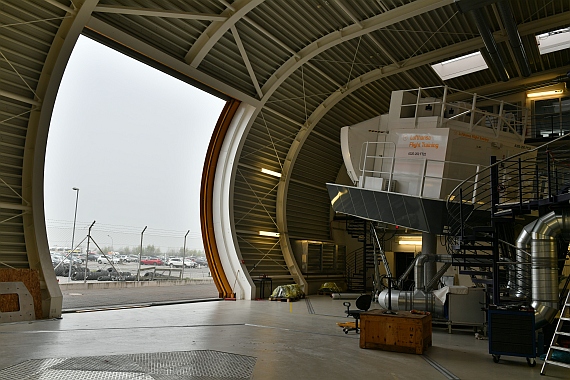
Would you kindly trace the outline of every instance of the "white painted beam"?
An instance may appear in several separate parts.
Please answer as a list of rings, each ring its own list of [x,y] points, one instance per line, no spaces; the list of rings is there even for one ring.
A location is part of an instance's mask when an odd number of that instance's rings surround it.
[[[22,211],[31,211],[32,208],[30,206],[26,206],[19,204],[4,202],[0,202],[0,209],[8,209]]]
[[[0,96],[2,96],[15,100],[28,104],[30,104],[36,106],[41,106],[41,103],[33,99],[28,98],[23,96],[12,93],[4,90],[0,90]]]
[[[185,61],[194,68],[198,67],[201,62],[222,36],[246,14],[264,1],[265,0],[237,0],[231,4],[231,8],[226,9],[221,15],[226,17],[225,21],[221,22],[215,22],[206,29],[194,43],[188,52],[185,57]]]
[[[253,68],[245,50],[245,48],[234,24],[231,28],[232,33],[236,42],[236,44],[241,55],[250,77],[252,81],[258,95],[260,99],[263,98],[263,94],[259,85],[259,83],[255,75]]]
[[[124,14],[142,16],[157,17],[183,19],[215,21],[225,21],[227,17],[215,14],[210,14],[190,12],[176,11],[157,9],[130,7],[111,5],[99,5],[95,7],[94,12],[120,14]]]

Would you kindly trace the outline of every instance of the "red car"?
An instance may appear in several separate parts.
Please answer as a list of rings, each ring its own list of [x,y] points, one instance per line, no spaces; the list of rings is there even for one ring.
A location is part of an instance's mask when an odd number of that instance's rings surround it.
[[[164,265],[164,263],[160,258],[154,257],[149,257],[151,258],[143,259],[142,259],[140,263],[144,265],[155,265],[157,266]]]

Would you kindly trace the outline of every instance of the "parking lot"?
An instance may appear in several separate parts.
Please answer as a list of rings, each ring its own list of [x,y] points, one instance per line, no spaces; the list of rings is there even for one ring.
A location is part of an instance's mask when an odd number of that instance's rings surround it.
[[[139,263],[135,262],[124,262],[114,263],[91,261],[87,261],[87,279],[85,279],[85,265],[76,265],[70,279],[69,273],[66,266],[56,266],[56,275],[60,279],[60,283],[67,281],[80,281],[89,280],[110,281],[119,279],[122,281],[131,281],[138,280]],[[208,267],[199,265],[194,268],[178,268],[165,265],[150,265],[140,264],[140,280],[166,279],[203,278],[210,277],[210,272]]]
[[[119,286],[126,285],[124,280],[77,280],[71,279],[67,276],[57,276],[63,295],[63,311],[72,311],[94,309],[102,309],[122,307],[145,306],[218,298],[218,292],[210,274],[209,267],[191,268],[184,268],[183,274],[181,268],[173,269],[167,266],[157,266],[141,265],[141,279],[144,285],[158,285],[156,286]],[[87,267],[91,273],[96,271],[112,273],[111,271],[136,276],[138,268],[138,263],[103,264],[89,261]],[[107,284],[106,288],[102,289],[86,284]],[[146,273],[155,273],[155,281],[150,282],[149,276],[145,276]],[[187,281],[176,281],[183,278]],[[164,277],[169,276],[170,280]]]

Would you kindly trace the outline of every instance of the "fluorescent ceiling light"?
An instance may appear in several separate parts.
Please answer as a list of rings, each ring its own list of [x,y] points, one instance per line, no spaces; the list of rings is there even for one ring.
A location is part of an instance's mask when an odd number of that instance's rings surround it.
[[[536,40],[538,45],[539,51],[541,55],[568,48],[570,48],[570,26],[562,29],[538,35],[536,35]]]
[[[265,168],[262,168],[261,171],[263,173],[271,175],[277,177],[281,177],[281,173],[276,172]]]
[[[277,232],[261,231],[259,231],[259,235],[263,236],[274,237],[278,237],[281,235]]]
[[[563,90],[561,89],[557,89],[555,90],[542,91],[540,92],[528,93],[527,96],[528,98],[543,97],[548,96],[552,96],[559,95],[563,93]]]
[[[400,240],[398,243],[398,244],[403,245],[422,245],[422,241],[420,240]]]
[[[439,75],[442,80],[446,80],[482,70],[489,68],[488,67],[480,52],[476,52],[467,55],[432,65],[432,69]]]

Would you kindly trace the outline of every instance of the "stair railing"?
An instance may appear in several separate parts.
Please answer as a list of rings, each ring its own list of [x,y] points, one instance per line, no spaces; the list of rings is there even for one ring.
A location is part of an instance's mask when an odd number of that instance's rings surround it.
[[[540,146],[511,156],[483,168],[463,181],[451,191],[447,198],[448,223],[447,238],[448,253],[456,253],[453,247],[458,245],[460,238],[468,234],[474,234],[473,227],[483,225],[490,225],[492,207],[497,208],[496,217],[507,213],[516,207],[520,213],[532,203],[552,198],[563,190],[566,179],[570,182],[570,164],[555,162],[556,152],[564,152],[559,148],[554,148],[559,141],[568,138],[570,134],[567,134]],[[491,186],[491,169],[497,169],[499,180],[497,191],[499,196],[497,202],[492,201],[493,190]],[[537,159],[537,153],[549,147],[546,160]]]
[[[477,267],[477,257],[481,257],[480,262],[489,261],[492,256],[488,253],[498,245],[502,247],[501,257],[493,257],[494,267],[494,281],[497,285],[521,298],[528,297],[531,279],[520,276],[528,276],[529,271],[520,269],[522,265],[529,265],[530,260],[517,263],[512,257],[513,249],[521,251],[506,240],[497,240],[497,228],[491,228],[494,232],[489,234],[485,227],[493,227],[493,221],[500,217],[528,213],[533,209],[565,197],[569,199],[570,179],[570,151],[567,146],[561,146],[560,141],[569,138],[567,134],[531,150],[522,152],[489,165],[465,180],[452,191],[447,198],[448,222],[446,241],[447,250],[454,258],[453,264],[467,267]],[[501,269],[510,274],[515,273],[516,279],[509,278],[498,280],[498,273]]]

